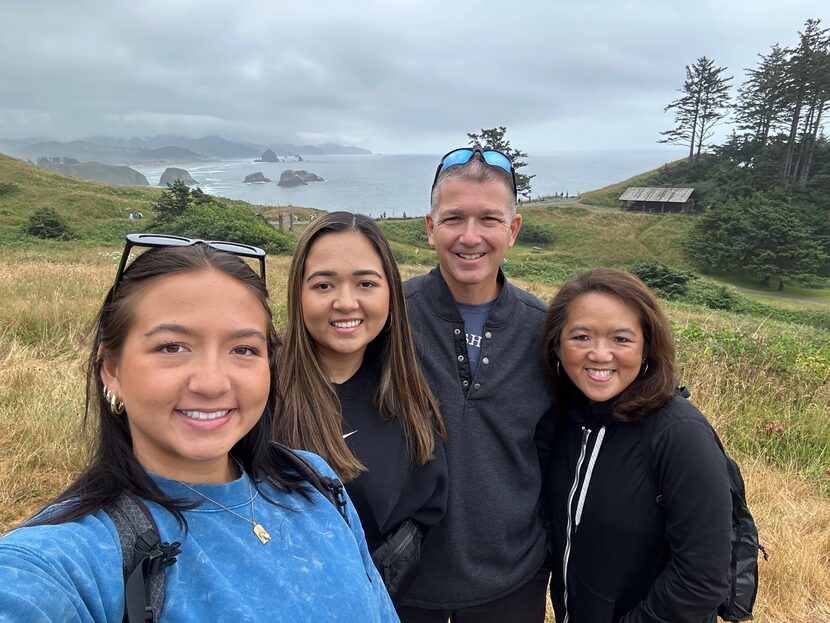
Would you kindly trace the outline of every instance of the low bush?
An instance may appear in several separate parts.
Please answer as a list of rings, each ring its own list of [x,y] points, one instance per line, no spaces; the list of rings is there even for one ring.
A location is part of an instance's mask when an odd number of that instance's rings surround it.
[[[223,240],[243,243],[260,247],[272,255],[287,255],[293,252],[294,243],[289,237],[277,231],[260,216],[243,207],[227,206],[212,202],[191,205],[186,212],[164,227],[165,233],[169,233],[208,240]]]
[[[67,240],[73,237],[65,220],[51,207],[43,207],[36,210],[23,226],[24,233],[37,238],[57,240]]]
[[[553,244],[556,239],[555,235],[551,227],[547,225],[533,222],[524,221],[522,225],[517,238],[517,242],[524,244]]]
[[[632,265],[629,270],[659,295],[669,299],[675,299],[684,295],[687,291],[687,287],[693,276],[688,273],[667,266],[658,262],[639,262]]]
[[[13,194],[17,192],[19,188],[16,184],[12,183],[4,182],[0,182],[0,197]]]

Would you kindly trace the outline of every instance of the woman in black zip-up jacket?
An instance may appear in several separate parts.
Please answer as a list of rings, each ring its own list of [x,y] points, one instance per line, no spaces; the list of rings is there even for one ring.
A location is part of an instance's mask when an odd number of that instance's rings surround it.
[[[552,565],[551,599],[558,623],[707,623],[716,621],[716,609],[725,597],[730,560],[731,500],[725,458],[705,417],[676,392],[673,338],[668,321],[650,290],[633,275],[613,269],[593,269],[567,282],[553,299],[545,323],[544,348],[553,378],[558,409],[540,425],[539,435],[544,474],[543,498],[550,530]]]

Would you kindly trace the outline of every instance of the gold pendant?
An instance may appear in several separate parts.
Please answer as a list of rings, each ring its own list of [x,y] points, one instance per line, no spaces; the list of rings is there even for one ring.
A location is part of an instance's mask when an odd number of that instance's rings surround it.
[[[261,524],[257,523],[253,526],[253,530],[255,534],[263,544],[267,544],[271,539],[271,537],[264,527]]]

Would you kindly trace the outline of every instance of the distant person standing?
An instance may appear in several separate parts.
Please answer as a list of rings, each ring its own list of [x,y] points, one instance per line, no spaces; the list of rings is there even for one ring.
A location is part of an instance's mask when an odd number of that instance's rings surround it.
[[[538,509],[541,478],[534,436],[537,425],[551,404],[540,344],[546,307],[539,299],[509,283],[500,268],[520,229],[522,218],[516,211],[516,184],[512,161],[499,151],[461,148],[447,153],[439,164],[432,187],[431,212],[425,217],[428,237],[438,256],[439,267],[406,283],[407,305],[417,348],[427,379],[438,398],[447,430],[446,450],[449,472],[449,500],[445,517],[434,529],[422,552],[422,571],[397,610],[404,623],[454,621],[540,623],[544,620],[548,577],[545,536]]]

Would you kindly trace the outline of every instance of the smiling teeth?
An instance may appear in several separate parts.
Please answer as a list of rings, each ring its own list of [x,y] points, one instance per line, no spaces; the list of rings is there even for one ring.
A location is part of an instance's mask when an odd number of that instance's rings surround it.
[[[610,377],[614,370],[605,369],[601,370],[597,369],[587,369],[587,371],[590,375],[598,377]]]
[[[230,411],[226,410],[212,412],[208,412],[185,410],[180,411],[187,417],[198,420],[211,420],[223,417]]]
[[[483,253],[473,254],[468,254],[458,253],[460,254],[456,254],[463,259],[468,260],[474,260],[479,258],[483,256],[484,255]]]
[[[361,320],[352,320],[348,321],[335,321],[331,324],[337,328],[351,328],[355,327],[359,325],[364,321]]]

